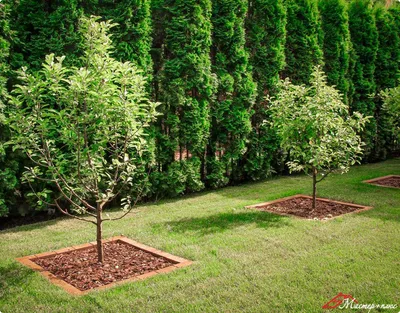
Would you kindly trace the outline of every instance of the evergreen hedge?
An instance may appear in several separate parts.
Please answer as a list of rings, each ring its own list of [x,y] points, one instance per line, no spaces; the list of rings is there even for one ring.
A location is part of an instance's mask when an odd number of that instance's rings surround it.
[[[375,110],[375,102],[373,97],[376,93],[375,72],[375,65],[378,48],[378,36],[372,4],[369,0],[354,0],[350,3],[349,10],[349,28],[356,58],[354,73],[352,79],[354,84],[355,90],[352,103],[350,105],[352,110],[360,112],[365,116],[374,116]],[[363,134],[363,141],[367,144],[364,148],[364,158],[367,159],[371,158],[374,149],[377,132],[377,122],[372,118],[366,126],[366,130]]]
[[[252,130],[249,137],[248,149],[244,157],[243,165],[245,173],[247,179],[255,180],[264,178],[270,174],[273,168],[278,169],[281,157],[278,150],[279,144],[278,140],[275,134],[265,121],[269,119],[269,115],[267,111],[268,104],[266,100],[266,96],[273,96],[276,92],[279,76],[285,65],[285,55],[286,25],[287,21],[286,8],[282,0],[251,0],[249,4],[249,10],[248,17],[246,21],[247,41],[247,48],[249,52],[250,59],[249,60],[252,67],[254,80],[257,84],[257,96],[253,114],[251,119],[252,125]]]
[[[212,187],[219,187],[238,179],[240,173],[239,160],[246,151],[246,142],[251,129],[251,117],[256,95],[256,88],[249,65],[248,53],[245,47],[245,19],[247,12],[248,4],[247,0],[214,0],[213,5],[212,23],[213,29],[213,43],[211,52],[212,60],[212,69],[216,76],[218,85],[215,96],[211,104],[211,125],[208,152],[207,182]]]
[[[313,67],[318,64],[323,65],[329,84],[337,86],[351,109],[373,117],[362,135],[367,144],[364,160],[384,159],[394,152],[389,143],[388,121],[381,112],[382,101],[377,95],[380,91],[398,84],[399,61],[400,5],[395,3],[389,8],[375,4],[372,0],[119,0],[51,0],[10,0],[0,5],[0,104],[7,106],[6,95],[17,82],[15,71],[23,65],[37,71],[47,54],[68,55],[69,65],[79,66],[79,57],[82,52],[78,20],[83,15],[98,15],[119,24],[112,28],[116,59],[136,63],[148,77],[148,87],[155,101],[159,102],[162,115],[157,122],[148,129],[148,149],[136,163],[139,168],[134,187],[126,192],[134,195],[141,185],[145,184],[148,197],[155,198],[177,195],[210,187],[214,188],[244,180],[257,180],[284,169],[285,154],[276,135],[268,125],[271,119],[268,113],[269,102],[266,97],[276,96],[278,79],[289,77],[293,83],[308,84]],[[1,123],[0,148],[0,164],[4,170],[0,175],[0,215],[17,214],[21,207],[33,207],[29,200],[29,188],[17,179],[23,166],[29,163],[4,145],[9,135],[7,127]]]

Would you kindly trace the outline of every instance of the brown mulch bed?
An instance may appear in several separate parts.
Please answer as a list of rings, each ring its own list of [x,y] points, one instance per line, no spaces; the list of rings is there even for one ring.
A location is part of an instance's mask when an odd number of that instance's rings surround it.
[[[312,199],[306,198],[298,197],[281,201],[276,203],[257,206],[256,205],[256,209],[263,211],[273,212],[273,213],[289,215],[294,215],[302,218],[323,220],[344,214],[360,210],[360,207],[355,207],[350,205],[346,205],[341,203],[322,201],[317,199],[316,205],[316,209],[312,211]]]
[[[97,251],[94,246],[86,249],[76,250],[59,254],[52,256],[34,259],[32,261],[51,273],[82,291],[87,290],[140,275],[177,264],[163,257],[154,255],[125,243],[118,241],[104,243],[104,263],[97,263]]]
[[[379,180],[375,180],[372,184],[383,186],[391,187],[400,188],[400,176],[395,176],[393,177],[383,178]]]

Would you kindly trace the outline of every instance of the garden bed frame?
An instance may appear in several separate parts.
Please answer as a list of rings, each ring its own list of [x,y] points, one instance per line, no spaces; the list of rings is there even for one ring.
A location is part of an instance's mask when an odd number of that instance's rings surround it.
[[[103,240],[103,243],[115,241],[118,242],[122,242],[130,245],[136,248],[152,254],[156,256],[162,257],[174,263],[173,265],[158,270],[152,271],[136,276],[91,289],[82,291],[56,276],[50,272],[44,269],[33,261],[34,259],[43,258],[65,253],[76,250],[86,249],[92,247],[96,247],[96,242],[92,242],[85,244],[70,247],[48,252],[17,258],[16,260],[22,264],[38,272],[52,283],[62,288],[69,293],[73,295],[83,295],[95,290],[99,290],[106,289],[129,282],[131,282],[145,279],[161,273],[168,273],[176,269],[191,265],[193,262],[156,249],[142,244],[132,240],[124,236],[118,236]]]
[[[386,175],[388,176],[384,176],[368,180],[362,181],[365,183],[367,183],[371,185],[388,188],[400,189],[400,187],[389,186],[383,185],[376,183],[378,182],[385,179],[392,178],[396,178],[400,179],[400,175]]]
[[[328,218],[323,219],[320,221],[325,221],[330,220],[349,214],[353,214],[372,209],[372,207],[350,203],[333,200],[325,198],[317,198],[317,201],[329,202],[334,203],[345,205],[351,207],[357,208],[357,210],[339,215]],[[270,205],[279,203],[288,200],[298,198],[312,199],[311,196],[301,194],[297,194],[297,195],[286,197],[271,201],[248,206],[244,208],[251,209],[260,209],[260,207],[264,207]],[[299,219],[314,220],[309,218],[298,216],[293,214],[281,213],[271,210],[266,209],[265,207],[262,211],[283,216],[295,217]]]

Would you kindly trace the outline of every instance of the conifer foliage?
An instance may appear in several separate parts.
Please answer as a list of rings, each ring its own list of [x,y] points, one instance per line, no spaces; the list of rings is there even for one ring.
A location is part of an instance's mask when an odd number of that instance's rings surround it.
[[[384,89],[388,88],[392,88],[396,86],[399,78],[400,50],[399,29],[397,30],[395,18],[391,13],[382,6],[378,6],[375,11],[375,15],[376,25],[378,33],[379,47],[377,54],[375,65],[375,80],[377,91],[379,92]]]
[[[381,5],[378,5],[375,11],[375,17],[377,30],[378,32],[379,48],[377,52],[375,75],[375,80],[377,93],[379,93],[383,90],[397,86],[399,75],[400,49],[400,44],[398,30],[393,15]],[[385,159],[391,147],[391,127],[384,110],[382,110],[383,102],[381,97],[376,97],[375,100],[376,107],[375,112],[375,118],[377,125],[377,137],[375,141],[374,159]]]
[[[374,116],[375,110],[375,104],[372,96],[376,93],[375,74],[375,64],[378,47],[378,33],[376,27],[373,8],[370,0],[354,0],[350,3],[349,12],[349,26],[353,45],[357,60],[355,64],[354,74],[352,78],[354,83],[355,91],[351,108],[353,111],[357,111],[366,116]],[[363,139],[366,144],[364,157],[369,157],[373,150],[377,128],[375,119],[371,119],[366,126],[366,130],[363,135]]]
[[[110,0],[96,0],[87,11],[91,14],[95,14],[100,16],[106,20],[110,20],[118,24],[112,31],[113,34],[112,38],[116,50],[115,55],[119,60],[126,61],[135,62],[148,76],[152,76],[152,61],[150,53],[152,41],[151,35],[152,31],[150,0],[122,0],[118,1]]]
[[[112,57],[119,61],[134,63],[145,78],[146,90],[152,101],[160,103],[158,109],[162,115],[156,122],[146,127],[146,149],[134,161],[135,171],[131,188],[122,192],[121,197],[128,195],[136,196],[142,185],[148,198],[168,197],[200,190],[206,187],[215,188],[241,181],[262,179],[275,172],[280,173],[288,170],[284,160],[290,157],[282,147],[270,110],[271,99],[281,92],[280,78],[289,78],[294,85],[303,85],[309,89],[313,70],[317,64],[325,72],[328,86],[336,86],[352,113],[357,111],[370,118],[360,134],[366,145],[363,149],[364,161],[383,159],[399,150],[398,140],[393,134],[393,118],[384,107],[384,95],[398,84],[400,64],[400,3],[396,1],[356,0],[80,0],[0,0],[0,106],[9,106],[8,95],[20,84],[15,71],[25,65],[31,75],[37,75],[46,54],[65,56],[65,67],[84,67],[82,60],[84,39],[78,30],[80,18],[95,15],[102,21],[112,20],[116,25],[110,29],[113,48]],[[18,151],[12,153],[12,147],[3,144],[9,140],[9,127],[1,123],[2,112],[0,107],[0,166],[4,169],[0,175],[0,215],[17,213],[21,206],[45,209],[29,196],[29,188],[16,179],[30,161]],[[59,110],[57,102],[52,101],[52,109]],[[34,182],[40,190],[44,183]]]
[[[5,144],[8,139],[8,128],[5,124],[5,117],[4,113],[7,103],[8,95],[6,86],[7,82],[7,77],[10,73],[10,69],[8,65],[9,54],[10,46],[11,32],[9,24],[9,19],[10,7],[6,4],[0,4],[0,169],[0,217],[8,215],[10,206],[13,204],[15,197],[13,194],[13,190],[18,183],[16,173],[18,169],[18,165],[16,161],[12,156],[10,148],[7,148]]]
[[[80,1],[76,0],[65,1],[61,0],[50,1],[40,0],[37,1],[25,0],[15,1],[15,7],[12,11],[11,16],[11,28],[18,33],[18,40],[14,41],[12,48],[12,65],[15,70],[28,65],[34,70],[38,70],[46,54],[52,52],[58,55],[68,55],[70,63],[76,65],[78,60],[78,56],[81,52],[79,48],[80,36],[77,30],[79,18],[81,17],[83,11],[79,7]]]
[[[315,0],[286,0],[287,10],[287,37],[285,50],[286,54],[286,67],[284,73],[284,77],[288,77],[295,84],[307,84],[313,71],[314,66],[321,64],[323,56],[321,45],[322,45],[322,37],[321,26],[317,3]]]
[[[8,39],[10,34],[9,23],[9,7],[5,5],[0,3],[0,123],[4,122],[3,110],[4,108],[4,103],[6,95],[6,83],[7,79],[6,76],[9,71],[8,58],[9,57],[10,43]]]
[[[282,0],[250,0],[248,17],[246,22],[247,38],[247,46],[249,53],[250,61],[253,71],[253,77],[257,85],[257,96],[252,119],[252,130],[249,136],[248,152],[246,152],[244,165],[246,174],[250,179],[256,179],[263,178],[271,172],[271,166],[279,144],[274,133],[264,121],[269,115],[266,110],[267,106],[265,99],[266,95],[273,95],[276,91],[279,80],[279,74],[285,66],[286,13],[286,9]]]
[[[210,104],[215,88],[215,80],[211,73],[210,49],[211,43],[211,0],[165,0],[161,5],[164,15],[164,21],[161,27],[165,28],[165,34],[162,69],[159,74],[160,83],[158,99],[162,104],[162,108],[164,115],[160,125],[161,133],[159,143],[163,148],[158,156],[162,163],[158,166],[166,172],[169,170],[174,171],[168,175],[180,177],[175,179],[168,178],[169,182],[176,180],[183,184],[176,193],[187,190],[197,190],[204,187],[199,178],[205,179],[205,156],[210,127]],[[175,161],[180,164],[169,167]],[[169,185],[167,188],[175,189],[176,186]]]
[[[324,59],[324,68],[327,75],[327,80],[329,84],[337,86],[338,90],[343,94],[344,102],[348,103],[347,98],[350,85],[348,74],[349,70],[351,42],[348,22],[347,3],[343,0],[319,0],[319,7],[322,23],[322,27],[324,35],[323,47]]]
[[[245,48],[245,32],[244,23],[248,5],[247,0],[234,1],[230,0],[214,0],[213,5],[213,13],[212,17],[213,33],[212,59],[213,71],[216,75],[218,82],[216,96],[211,106],[212,124],[208,150],[208,181],[211,186],[216,187],[223,185],[227,182],[232,173],[238,173],[237,162],[246,150],[246,141],[251,128],[251,113],[256,95],[256,89],[248,63],[248,53]]]

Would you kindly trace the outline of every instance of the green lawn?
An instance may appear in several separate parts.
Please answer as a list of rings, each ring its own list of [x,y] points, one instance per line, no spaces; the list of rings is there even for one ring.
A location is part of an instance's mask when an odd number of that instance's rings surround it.
[[[74,220],[65,219],[20,227],[0,232],[0,311],[4,313],[27,312],[267,312],[322,312],[321,306],[339,292],[351,294],[362,303],[400,303],[400,190],[367,185],[362,180],[392,174],[400,174],[400,160],[392,160],[382,163],[353,167],[349,174],[332,176],[321,183],[319,196],[373,206],[372,210],[344,216],[327,222],[311,221],[279,216],[263,212],[244,209],[244,206],[300,193],[311,194],[311,180],[304,176],[292,176],[243,185],[138,207],[138,211],[119,222],[105,223],[104,238],[121,234],[143,243],[196,262],[192,266],[169,273],[80,297],[71,296],[36,273],[16,262],[14,258],[88,242],[96,239],[93,225]]]

